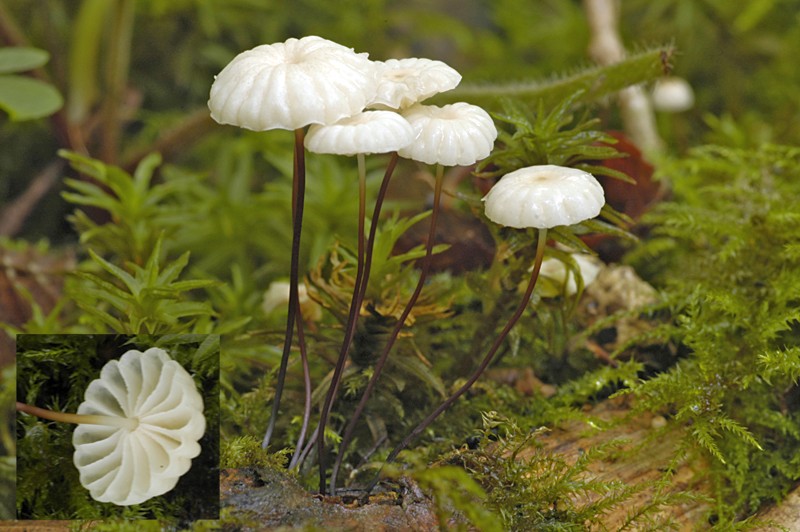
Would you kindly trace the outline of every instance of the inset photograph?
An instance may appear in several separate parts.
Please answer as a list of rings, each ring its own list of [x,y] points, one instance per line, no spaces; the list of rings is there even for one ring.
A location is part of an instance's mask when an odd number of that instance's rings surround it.
[[[217,519],[219,515],[219,335],[126,336],[122,335],[41,335],[23,334],[17,336],[17,400],[16,404],[17,476],[17,519],[157,519],[185,526],[198,519]]]

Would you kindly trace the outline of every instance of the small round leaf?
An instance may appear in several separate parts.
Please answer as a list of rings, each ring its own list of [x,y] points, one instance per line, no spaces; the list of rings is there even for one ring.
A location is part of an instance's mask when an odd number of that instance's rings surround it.
[[[5,110],[13,121],[31,120],[48,116],[56,112],[63,104],[63,99],[59,92],[52,86],[36,79],[13,75],[0,75],[0,109]]]
[[[0,48],[0,74],[23,72],[40,67],[47,63],[49,59],[49,53],[40,49],[28,47],[8,47],[4,48]]]

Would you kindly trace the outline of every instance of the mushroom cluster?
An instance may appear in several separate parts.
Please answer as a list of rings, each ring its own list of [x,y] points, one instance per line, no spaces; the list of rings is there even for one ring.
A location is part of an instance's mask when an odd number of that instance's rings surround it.
[[[444,166],[471,165],[489,154],[498,133],[488,113],[473,105],[460,103],[443,107],[427,106],[420,102],[438,93],[453,89],[461,81],[461,75],[443,62],[421,58],[392,59],[385,61],[370,61],[366,55],[317,36],[306,37],[253,48],[238,55],[216,76],[211,88],[208,104],[213,120],[253,130],[288,129],[295,133],[295,154],[293,180],[293,220],[289,302],[283,349],[270,420],[262,444],[268,446],[275,426],[296,325],[298,338],[302,338],[302,320],[299,314],[299,247],[301,238],[305,181],[305,151],[357,156],[359,172],[359,203],[357,273],[341,350],[323,406],[316,434],[319,461],[324,461],[324,429],[337,392],[348,351],[351,345],[368,280],[376,226],[390,177],[399,156],[437,166],[434,204],[430,232],[434,233]],[[373,212],[369,238],[365,238],[365,154],[391,153],[391,157]],[[310,394],[307,389],[304,419],[292,465],[311,448],[303,448],[310,411]],[[407,306],[409,312],[418,297],[426,274],[423,270],[418,287]],[[373,376],[377,380],[391,344],[392,339]],[[321,490],[324,491],[325,466],[320,463]],[[300,341],[303,367],[307,367],[304,350]],[[362,404],[374,384],[372,380]],[[430,256],[432,243],[425,252]]]
[[[199,440],[205,432],[206,422],[203,413],[203,401],[190,374],[161,348],[151,348],[143,352],[129,349],[120,359],[108,362],[101,370],[100,377],[90,383],[76,414],[54,412],[17,402],[17,410],[51,420],[79,424],[73,434],[74,455],[73,462],[79,471],[80,481],[94,500],[125,506],[138,504],[172,490],[180,479],[191,467],[191,460],[200,454]]]
[[[345,427],[330,482],[331,491],[335,491],[337,474],[359,419],[383,369],[393,345],[424,286],[433,247],[445,166],[469,166],[488,156],[498,135],[492,120],[482,108],[464,102],[439,107],[423,103],[429,96],[456,88],[462,76],[442,61],[419,58],[370,61],[366,55],[315,35],[257,47],[237,55],[215,78],[208,103],[213,120],[259,131],[278,128],[295,131],[292,217],[293,229],[287,324],[271,415],[261,446],[268,447],[278,414],[295,330],[298,338],[306,393],[303,419],[290,467],[297,467],[316,445],[321,494],[326,492],[325,429],[340,384],[365,295],[381,206],[399,156],[436,166],[433,202],[426,252],[416,288],[386,341],[355,411]],[[311,410],[310,376],[303,338],[299,282],[299,257],[303,212],[306,152],[357,156],[358,168],[359,210],[355,282],[341,348],[332,373],[314,434],[305,443]],[[528,305],[542,266],[549,228],[575,224],[598,215],[605,201],[602,187],[588,172],[550,165],[523,168],[505,175],[484,198],[486,218],[506,227],[538,229],[537,246],[531,277],[519,306],[468,381],[417,426],[389,455],[389,462],[478,379]],[[369,154],[391,154],[373,211],[369,235],[365,235],[366,219],[366,173],[365,156]],[[568,293],[574,283],[562,276],[561,284]]]
[[[463,385],[443,402],[405,437],[388,455],[387,461],[393,461],[402,449],[418,436],[442,413],[446,410],[474,384],[488,367],[513,327],[522,316],[529,303],[541,271],[546,247],[548,230],[558,226],[568,226],[593,218],[599,214],[605,203],[604,190],[594,176],[581,170],[553,165],[539,165],[519,169],[503,176],[483,198],[486,217],[493,222],[503,226],[519,229],[537,229],[537,248],[529,281],[518,306],[490,347],[480,364]]]

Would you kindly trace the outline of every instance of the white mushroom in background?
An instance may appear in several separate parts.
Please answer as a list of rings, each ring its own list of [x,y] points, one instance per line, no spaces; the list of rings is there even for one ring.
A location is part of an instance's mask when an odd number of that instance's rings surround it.
[[[554,257],[550,257],[543,260],[540,272],[540,283],[537,287],[537,292],[543,297],[555,297],[561,295],[571,296],[577,292],[577,283],[574,270],[570,269],[564,261]],[[595,281],[602,267],[602,262],[597,258],[588,254],[573,253],[569,254],[578,267],[578,273],[585,288]]]
[[[694,104],[694,93],[692,87],[685,79],[674,76],[670,76],[659,79],[654,85],[652,92],[652,99],[654,108],[658,111],[670,113],[678,113],[686,111],[692,108]]]

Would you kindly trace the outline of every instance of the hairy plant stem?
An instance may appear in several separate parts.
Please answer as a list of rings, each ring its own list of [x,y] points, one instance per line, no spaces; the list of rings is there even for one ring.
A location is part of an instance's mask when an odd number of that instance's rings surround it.
[[[430,260],[434,244],[442,188],[444,169],[443,165],[437,165],[435,182],[433,203],[429,231],[426,244],[426,252],[422,262],[421,272],[415,289],[407,303],[388,339],[373,370],[373,374],[369,381],[359,402],[347,425],[339,448],[339,452],[332,471],[330,483],[330,492],[335,494],[337,476],[357,423],[378,380],[388,359],[389,354],[412,309],[416,303],[422,291],[430,269],[431,260]]]
[[[442,413],[446,410],[475,383],[487,368],[512,328],[522,316],[530,301],[540,271],[546,245],[547,229],[539,229],[536,254],[533,270],[525,292],[516,310],[493,343],[483,360],[464,385],[463,385],[430,414],[401,441],[391,452],[388,456],[385,463],[392,462],[402,450],[418,436]],[[369,488],[370,491],[377,482],[377,476]]]
[[[137,429],[140,420],[133,418],[117,417],[111,416],[88,414],[79,414],[56,412],[25,404],[26,403],[16,402],[16,410],[42,418],[54,421],[77,424],[88,424],[109,426],[131,430]]]
[[[326,478],[326,473],[324,448],[325,428],[342,376],[343,371],[356,328],[358,318],[368,283],[375,238],[381,209],[391,177],[398,159],[397,153],[393,152],[387,167],[374,208],[370,230],[363,257],[361,253],[363,241],[365,209],[365,173],[363,155],[359,155],[359,174],[360,190],[359,213],[359,250],[357,262],[357,271],[348,319],[345,329],[345,335],[327,394],[323,405],[317,430],[317,443],[320,478],[320,493],[325,494]]]
[[[269,446],[278,415],[281,397],[285,381],[288,361],[290,355],[296,316],[299,311],[299,297],[298,293],[299,277],[299,260],[305,189],[305,156],[304,139],[305,131],[300,127],[295,132],[292,203],[293,232],[291,250],[290,279],[290,288],[286,329],[283,350],[277,380],[271,415],[261,447],[265,449]]]

